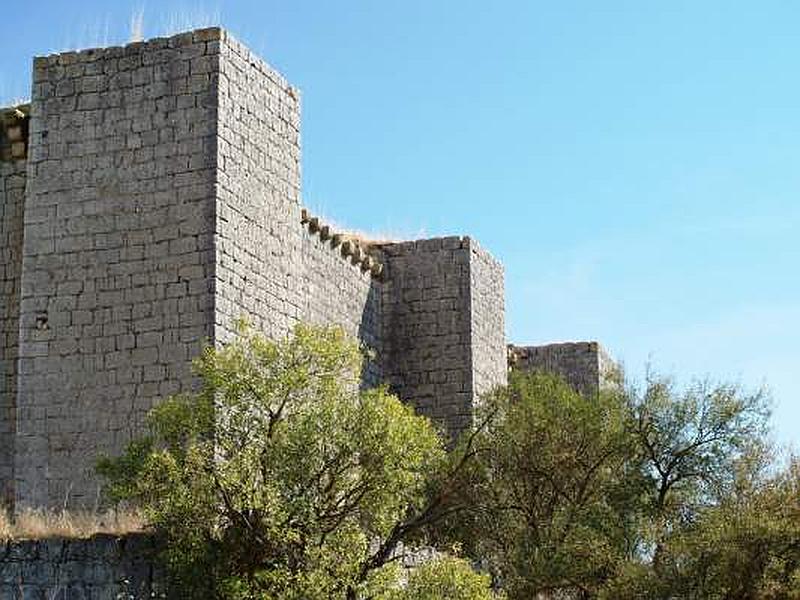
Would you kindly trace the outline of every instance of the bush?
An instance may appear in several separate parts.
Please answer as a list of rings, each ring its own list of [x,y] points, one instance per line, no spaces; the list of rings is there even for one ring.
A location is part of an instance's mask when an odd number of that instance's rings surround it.
[[[194,365],[203,385],[199,393],[170,398],[150,412],[148,436],[132,443],[122,457],[101,460],[98,471],[106,477],[108,497],[140,507],[148,523],[167,538],[166,558],[176,584],[187,597],[258,598],[353,598],[377,576],[396,540],[397,527],[426,504],[426,485],[445,463],[443,444],[431,424],[382,388],[359,390],[362,355],[357,345],[339,329],[300,326],[286,339],[275,343],[244,328],[238,340],[222,349],[207,349]]]

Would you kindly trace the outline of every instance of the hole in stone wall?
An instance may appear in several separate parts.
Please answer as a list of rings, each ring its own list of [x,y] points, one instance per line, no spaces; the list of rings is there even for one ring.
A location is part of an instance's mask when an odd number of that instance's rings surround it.
[[[48,320],[48,313],[41,313],[36,316],[36,328],[40,330],[45,330],[49,329]]]

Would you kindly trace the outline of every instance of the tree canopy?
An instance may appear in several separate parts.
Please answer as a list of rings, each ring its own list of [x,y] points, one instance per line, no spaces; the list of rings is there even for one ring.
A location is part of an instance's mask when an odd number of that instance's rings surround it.
[[[244,328],[238,340],[221,349],[209,349],[194,363],[203,386],[199,393],[170,398],[151,412],[149,436],[133,443],[122,457],[102,461],[98,469],[109,479],[108,492],[111,498],[140,505],[152,526],[167,537],[167,558],[177,585],[186,596],[237,598],[354,598],[377,586],[387,575],[380,571],[393,561],[393,555],[419,516],[428,514],[430,484],[448,463],[443,441],[431,424],[382,388],[360,390],[359,379],[362,357],[359,347],[339,329],[300,326],[285,340],[273,342]]]
[[[362,349],[339,329],[301,325],[285,340],[271,341],[244,327],[231,345],[207,349],[194,363],[201,385],[197,392],[167,399],[149,415],[149,435],[132,442],[123,456],[103,459],[99,465],[110,500],[135,504],[166,542],[164,557],[180,597],[248,600],[261,598],[375,600],[569,598],[695,600],[800,600],[800,466],[796,457],[779,466],[767,438],[768,394],[701,380],[681,390],[668,378],[650,377],[642,388],[620,385],[586,397],[555,376],[541,373],[510,373],[509,384],[484,397],[471,427],[457,440],[446,440],[432,423],[383,388],[361,388]],[[408,547],[434,547],[437,558],[409,572],[400,566]]]

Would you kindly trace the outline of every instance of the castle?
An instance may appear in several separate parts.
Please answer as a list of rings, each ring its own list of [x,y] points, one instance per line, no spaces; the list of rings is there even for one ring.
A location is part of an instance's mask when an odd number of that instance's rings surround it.
[[[63,53],[34,59],[31,103],[0,110],[0,492],[6,505],[92,507],[98,502],[98,484],[92,469],[99,454],[117,454],[143,427],[144,415],[161,398],[196,387],[189,365],[205,343],[221,344],[232,337],[237,319],[246,315],[254,327],[273,337],[285,336],[298,321],[340,324],[375,351],[364,372],[365,383],[386,382],[400,397],[453,432],[468,426],[478,396],[507,379],[509,364],[558,371],[583,392],[597,389],[608,360],[596,342],[527,347],[506,346],[504,315],[504,268],[470,237],[448,237],[391,243],[370,241],[336,231],[302,208],[300,164],[300,99],[298,90],[222,29],[212,28],[116,47]]]

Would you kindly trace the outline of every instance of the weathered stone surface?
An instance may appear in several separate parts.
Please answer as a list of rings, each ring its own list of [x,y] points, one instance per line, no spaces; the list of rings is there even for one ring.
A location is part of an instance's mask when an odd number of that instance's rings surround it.
[[[0,598],[11,598],[62,600],[91,600],[165,598],[165,577],[162,569],[157,566],[157,546],[153,539],[143,534],[135,534],[122,537],[100,535],[87,539],[48,539],[5,542],[0,553]]]
[[[23,219],[26,179],[26,161],[0,162],[0,502],[8,506],[13,503],[13,481],[14,443],[16,427],[16,393],[17,359],[19,348],[18,334],[21,268],[22,264]]]
[[[273,337],[285,336],[304,313],[301,215],[300,194],[300,103],[284,78],[239,42],[223,31],[218,72],[217,120],[206,125],[217,133],[217,193],[215,223],[215,326],[214,337],[217,342],[226,342],[234,333],[234,321],[245,315],[256,328]]]
[[[386,362],[385,376],[392,389],[451,433],[456,433],[471,425],[473,411],[481,395],[493,387],[505,383],[507,372],[505,359],[503,267],[477,246],[470,238],[448,237],[386,245],[382,247],[385,267],[383,326]]]
[[[207,69],[219,63],[219,48],[201,40],[173,49],[156,40],[126,47],[122,53],[111,49],[61,54],[36,63],[31,114],[19,320],[18,386],[16,393],[15,495],[18,505],[90,507],[97,503],[98,487],[92,470],[99,454],[119,452],[131,437],[141,431],[144,414],[164,395],[193,388],[189,362],[213,332],[214,211],[216,207],[217,105],[218,74]]]

